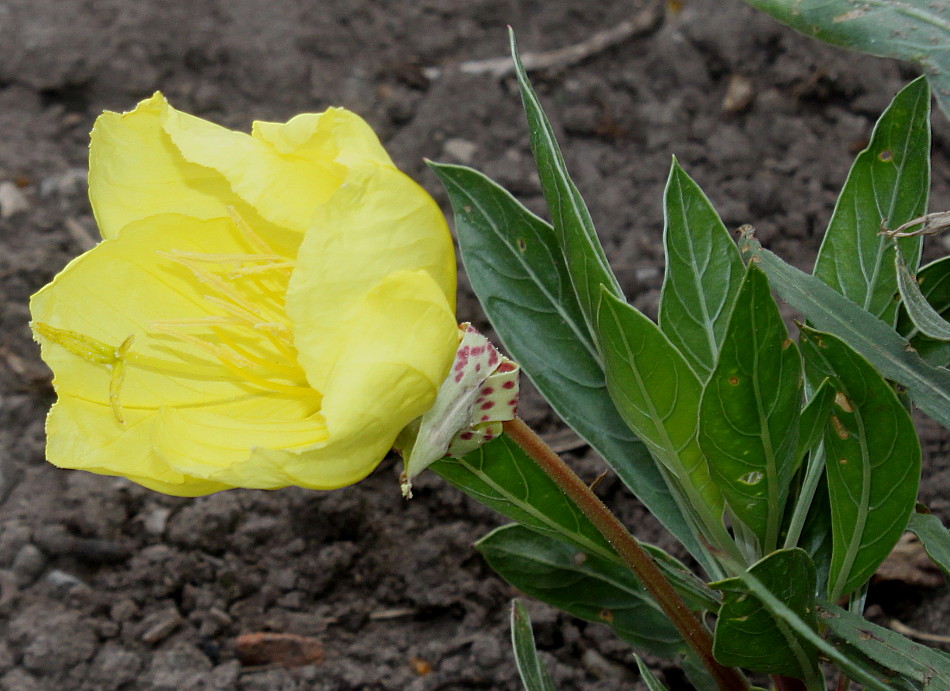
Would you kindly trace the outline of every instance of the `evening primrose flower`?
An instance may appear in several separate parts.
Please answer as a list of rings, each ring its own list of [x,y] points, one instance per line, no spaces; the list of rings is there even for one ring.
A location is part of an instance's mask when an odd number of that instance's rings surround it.
[[[283,124],[255,122],[251,135],[231,131],[174,109],[158,93],[127,114],[105,113],[95,122],[90,151],[89,193],[103,242],[71,263],[30,301],[34,333],[53,372],[57,399],[47,419],[47,457],[56,466],[122,476],[164,493],[191,497],[233,487],[276,488],[291,485],[328,490],[361,480],[385,455],[402,429],[430,408],[455,356],[460,334],[454,317],[455,259],[447,224],[430,196],[396,168],[365,121],[342,108],[298,116]]]

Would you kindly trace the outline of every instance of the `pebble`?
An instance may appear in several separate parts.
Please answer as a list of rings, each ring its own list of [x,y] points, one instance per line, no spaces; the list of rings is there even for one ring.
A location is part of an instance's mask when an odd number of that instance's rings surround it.
[[[169,507],[155,507],[143,515],[142,522],[145,531],[151,535],[156,536],[163,536],[171,511]]]
[[[72,168],[58,174],[46,177],[40,183],[39,188],[40,196],[45,197],[56,195],[71,195],[84,193],[87,185],[87,170],[83,168]]]
[[[27,543],[21,547],[15,556],[11,568],[16,578],[18,584],[21,588],[30,584],[41,574],[45,567],[47,562],[46,557],[40,549],[31,543]]]
[[[58,590],[67,591],[76,588],[89,588],[80,578],[61,570],[55,569],[46,574],[45,581]]]
[[[172,634],[184,621],[176,609],[169,609],[146,617],[142,624],[143,632],[140,637],[143,642],[149,645],[154,645],[162,641]]]
[[[473,160],[478,148],[477,144],[471,141],[459,138],[448,138],[443,145],[443,153],[448,157],[454,159],[459,163],[470,164]]]
[[[0,218],[4,219],[9,218],[18,213],[28,210],[30,205],[27,199],[14,182],[5,181],[0,184]]]

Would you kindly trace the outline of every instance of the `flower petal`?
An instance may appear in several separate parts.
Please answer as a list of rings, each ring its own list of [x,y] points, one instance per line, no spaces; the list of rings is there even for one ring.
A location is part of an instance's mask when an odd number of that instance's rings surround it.
[[[96,121],[91,136],[89,160],[89,196],[102,237],[106,239],[117,237],[121,229],[131,222],[162,213],[181,213],[204,219],[227,216],[227,206],[237,204],[239,200],[232,192],[227,181],[218,172],[185,160],[161,126],[165,118],[174,111],[161,94],[157,93],[149,99],[140,102],[133,111],[125,113],[104,112]]]
[[[47,419],[47,459],[57,467],[77,469],[108,475],[124,476],[137,483],[158,491],[179,496],[197,496],[228,489],[229,485],[188,476],[171,468],[152,452],[151,438],[157,418],[156,412],[131,410],[126,413],[126,424],[123,428],[115,424],[108,407],[62,394],[52,408]]]
[[[305,237],[297,255],[297,266],[291,279],[286,302],[288,315],[295,326],[295,341],[301,363],[307,371],[311,385],[322,390],[345,333],[351,328],[356,310],[368,292],[381,280],[394,272],[422,270],[430,275],[441,291],[450,310],[455,308],[456,271],[454,247],[442,213],[429,195],[406,175],[388,166],[365,167],[314,214],[314,227]]]
[[[240,232],[231,220],[202,221],[184,216],[168,214],[133,224],[118,238],[106,241],[71,262],[54,280],[31,298],[32,321],[86,337],[115,349],[132,336],[129,363],[121,387],[121,405],[125,408],[157,408],[163,405],[209,405],[261,395],[260,391],[231,373],[205,351],[182,340],[155,332],[155,322],[166,320],[200,320],[227,314],[206,299],[216,291],[195,278],[188,269],[166,257],[170,251],[189,251],[197,253],[245,253],[249,250]],[[43,347],[43,358],[54,371],[57,393],[108,404],[113,371],[101,363],[80,357],[41,332],[37,337]],[[258,338],[247,347],[268,348],[264,338],[247,329],[250,338]],[[153,361],[161,364],[153,367],[144,364]]]
[[[323,446],[284,460],[286,472],[294,478],[293,484],[309,488],[330,489],[355,483],[371,472],[385,455],[402,429],[430,406],[453,360],[460,336],[453,312],[441,288],[426,271],[399,272],[387,277],[365,296],[348,330],[336,335],[340,340],[339,356],[328,375],[321,412],[325,419],[330,437]]]
[[[219,172],[230,184],[232,190],[270,222],[300,232],[308,230],[314,209],[327,201],[347,178],[349,166],[390,161],[369,126],[356,115],[341,109],[330,109],[324,113],[299,115],[285,124],[255,122],[252,135],[227,130],[202,119],[169,109],[163,123],[164,129],[185,159]]]

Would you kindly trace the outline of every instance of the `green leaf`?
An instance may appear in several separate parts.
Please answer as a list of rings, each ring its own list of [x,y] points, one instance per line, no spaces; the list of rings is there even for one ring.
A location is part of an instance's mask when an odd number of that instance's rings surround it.
[[[686,361],[656,324],[629,304],[605,292],[597,316],[598,335],[604,357],[608,389],[623,419],[654,455],[681,482],[693,485],[711,508],[718,510],[721,506],[721,495],[710,477],[697,440],[698,412],[702,386]]]
[[[798,0],[794,3],[783,0],[745,0],[751,5],[768,13],[778,20],[805,34],[833,44],[878,56],[907,60],[920,65],[929,80],[942,110],[950,118],[950,6],[946,0],[876,0],[869,2],[858,0]]]
[[[525,691],[555,691],[555,687],[551,678],[538,655],[529,616],[523,604],[518,599],[512,600],[511,621],[512,643],[516,663]]]
[[[886,377],[906,387],[918,407],[944,426],[950,428],[950,371],[927,364],[897,332],[827,286],[820,280],[789,265],[762,247],[747,231],[740,241],[740,251],[767,273],[773,287],[789,305],[803,314],[814,327],[843,339],[863,356]]]
[[[517,444],[504,435],[459,459],[443,459],[429,467],[453,485],[482,504],[542,535],[569,544],[576,553],[594,555],[622,566],[624,563],[586,516],[557,486]],[[661,569],[677,590],[694,608],[712,610],[718,608],[718,602],[704,584],[675,559],[658,548],[644,544]]]
[[[780,618],[775,617],[758,598],[751,596],[748,586],[740,577],[734,577],[710,585],[724,592],[724,601],[717,620],[714,636],[713,652],[717,660],[728,666],[739,666],[750,670],[795,677],[809,682],[809,688],[814,688],[814,682],[821,678],[814,646],[801,638]],[[815,605],[816,573],[811,560],[803,550],[795,548],[775,551],[749,568],[749,572],[811,629],[816,630]]]
[[[667,691],[667,689],[651,671],[639,656],[634,653],[634,658],[637,664],[640,673],[641,679],[647,687],[648,691]]]
[[[674,158],[664,193],[664,238],[666,267],[659,309],[659,324],[672,343],[678,348],[702,381],[707,379],[715,365],[729,318],[729,311],[742,280],[744,268],[736,246],[712,205],[696,183],[689,177]]]
[[[820,602],[818,606],[820,622],[831,631],[832,642],[836,648],[856,660],[867,658],[892,672],[884,677],[889,684],[897,680],[892,675],[897,673],[920,684],[927,691],[950,691],[950,655],[913,642],[897,633],[871,623],[862,617],[827,602]]]
[[[777,619],[784,621],[790,629],[804,641],[814,646],[822,654],[853,679],[865,685],[865,688],[875,691],[893,691],[890,679],[882,679],[875,674],[876,669],[871,668],[863,657],[858,658],[841,651],[823,638],[815,631],[813,625],[785,604],[780,598],[775,596],[750,570],[738,576],[750,591],[762,603],[763,607]]]
[[[877,123],[868,146],[855,160],[838,200],[816,261],[814,274],[840,293],[888,324],[895,324],[897,304],[894,298],[898,291],[897,280],[889,253],[892,241],[879,233],[884,228],[893,229],[925,213],[930,186],[930,93],[925,81],[920,77],[899,92]],[[922,237],[908,237],[897,241],[912,267],[918,265],[922,244]]]
[[[921,449],[911,418],[891,387],[866,360],[836,337],[803,326],[801,340],[809,377],[830,379],[836,391],[835,406],[825,430],[824,445],[832,520],[833,553],[829,577],[829,597],[833,600],[851,593],[867,581],[895,545],[906,526],[915,505],[920,476]]]
[[[578,190],[570,178],[553,130],[528,79],[517,49],[513,30],[509,29],[510,46],[530,132],[530,140],[540,179],[541,185],[572,283],[588,328],[593,332],[594,317],[601,286],[619,298],[623,296],[619,283],[611,270],[587,208]]]
[[[573,547],[518,526],[510,525],[496,529],[477,542],[475,546],[493,570],[513,586],[527,595],[563,610],[583,620],[608,624],[621,639],[638,648],[659,656],[670,657],[685,651],[686,644],[662,611],[629,570],[590,554],[579,557]]]
[[[827,421],[831,412],[836,392],[827,379],[821,382],[810,400],[801,413],[800,420],[800,435],[799,435],[796,466],[800,464],[805,455],[821,441]]]
[[[516,360],[556,413],[599,453],[630,490],[697,559],[704,563],[705,556],[646,447],[638,441],[618,414],[608,392],[598,353],[587,328],[553,229],[515,200],[508,192],[478,172],[465,167],[429,163],[448,192],[454,210],[461,255],[472,286],[508,353]]]
[[[899,247],[895,249],[894,262],[898,280],[898,285],[903,305],[910,319],[918,331],[925,336],[940,341],[950,341],[950,323],[940,315],[928,301],[926,296],[922,292],[916,278],[912,276],[901,251]]]
[[[935,515],[914,512],[912,515],[907,528],[915,534],[920,539],[925,551],[931,559],[943,572],[950,579],[950,532]]]
[[[919,269],[916,282],[922,294],[934,310],[945,320],[950,320],[950,254]],[[912,345],[925,360],[936,366],[947,366],[950,362],[950,343],[932,339],[919,332],[908,315],[906,309],[902,306],[898,319],[898,330],[904,337],[909,339]]]
[[[718,361],[703,392],[700,410],[699,441],[708,463],[709,470],[731,510],[757,536],[762,555],[776,548],[790,482],[795,470],[803,385],[802,364],[798,349],[790,339],[764,273],[750,263],[733,306]]]

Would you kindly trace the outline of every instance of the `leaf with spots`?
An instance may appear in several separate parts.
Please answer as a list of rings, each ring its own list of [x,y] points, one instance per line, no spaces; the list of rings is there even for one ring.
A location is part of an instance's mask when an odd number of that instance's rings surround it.
[[[843,295],[886,323],[894,326],[896,318],[898,285],[891,252],[891,240],[879,233],[883,229],[894,229],[926,213],[930,182],[930,92],[924,79],[920,77],[899,92],[876,125],[867,148],[858,155],[840,194],[816,261],[814,275]],[[916,270],[920,258],[922,237],[906,237],[898,241],[911,272]]]
[[[750,263],[732,309],[718,361],[704,389],[700,409],[699,441],[708,463],[711,474],[732,511],[758,538],[759,554],[767,554],[776,548],[790,482],[795,469],[802,397],[802,365],[798,349],[790,339],[764,273]]]
[[[484,505],[542,535],[571,545],[573,549],[623,566],[623,562],[582,511],[558,487],[516,443],[504,435],[459,459],[442,459],[429,467],[450,483]],[[665,552],[645,545],[655,557],[660,567],[683,597],[697,609],[714,609],[719,606],[705,585]]]
[[[751,591],[740,576],[710,584],[724,593],[724,599],[718,617],[714,634],[713,651],[717,660],[724,664],[772,674],[779,674],[806,680],[809,688],[821,688],[821,675],[814,646],[802,638],[780,618],[776,617]],[[815,610],[816,570],[808,556],[802,549],[794,548],[773,552],[749,568],[748,572],[812,630],[817,629]]]
[[[475,546],[493,570],[521,592],[586,621],[606,624],[623,640],[641,650],[663,657],[672,657],[685,652],[686,644],[657,604],[628,569],[595,555],[579,553],[574,547],[516,525],[508,525],[495,530],[478,541]]]
[[[950,2],[946,0],[798,0],[745,0],[751,5],[768,13],[781,22],[807,35],[833,44],[879,56],[907,60],[919,65],[929,80],[938,102],[945,115],[950,118]]]
[[[725,334],[731,308],[743,277],[743,264],[736,246],[712,205],[696,183],[689,177],[674,158],[664,193],[664,238],[666,265],[659,310],[659,325],[670,340],[682,353],[702,381],[706,380],[714,367]]]
[[[828,377],[836,392],[835,403],[823,435],[832,522],[832,557],[829,576],[829,599],[834,600],[853,592],[867,581],[890,552],[905,529],[915,505],[920,477],[921,449],[911,418],[892,388],[868,362],[841,340],[831,335],[803,327],[801,339],[808,375],[814,382]]]
[[[645,446],[637,440],[620,416],[608,392],[599,354],[589,333],[554,230],[517,201],[511,194],[477,171],[462,166],[429,163],[447,191],[453,208],[462,259],[473,289],[504,346],[557,414],[597,451],[628,488],[698,560],[705,556]]]

